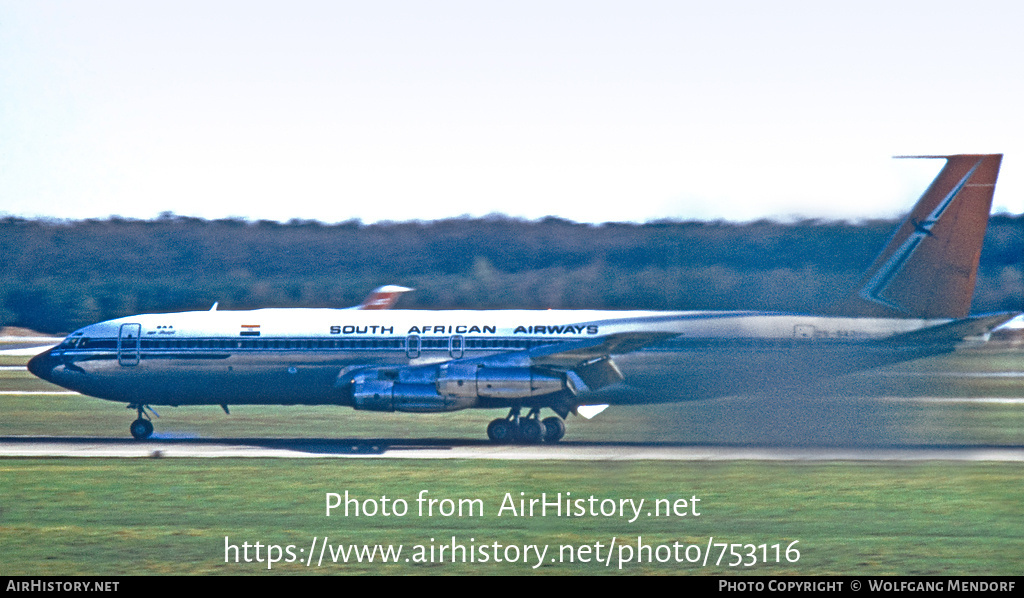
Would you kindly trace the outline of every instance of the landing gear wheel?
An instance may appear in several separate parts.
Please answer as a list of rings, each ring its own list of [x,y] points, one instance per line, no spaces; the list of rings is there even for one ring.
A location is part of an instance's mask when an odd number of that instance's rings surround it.
[[[564,435],[566,430],[566,426],[564,422],[561,418],[552,416],[544,419],[542,423],[545,429],[544,441],[548,443],[557,443]]]
[[[528,418],[520,420],[518,435],[518,439],[521,443],[528,444],[534,444],[542,442],[546,435],[545,425],[537,419],[533,418]]]
[[[150,437],[153,432],[153,424],[148,420],[139,418],[130,424],[130,431],[133,437],[138,440],[144,440]]]
[[[507,419],[495,419],[487,426],[487,434],[491,441],[502,444],[511,442],[516,436],[516,430],[513,422]]]

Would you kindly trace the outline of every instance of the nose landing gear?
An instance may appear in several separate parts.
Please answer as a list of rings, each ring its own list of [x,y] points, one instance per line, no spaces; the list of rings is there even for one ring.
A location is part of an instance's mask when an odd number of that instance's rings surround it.
[[[137,404],[139,405],[128,405],[129,409],[133,408],[137,410],[138,415],[137,419],[130,424],[130,431],[133,437],[137,440],[143,440],[147,439],[152,435],[154,428],[151,420],[149,416],[145,411],[147,408],[159,417],[159,415],[149,407],[145,405]]]

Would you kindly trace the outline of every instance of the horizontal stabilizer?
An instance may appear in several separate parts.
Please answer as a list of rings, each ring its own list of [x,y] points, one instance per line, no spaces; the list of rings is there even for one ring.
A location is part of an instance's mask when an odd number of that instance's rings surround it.
[[[1002,313],[981,315],[965,318],[891,337],[885,341],[900,344],[928,344],[955,343],[970,337],[986,334],[1020,314],[1016,312],[1004,312]]]

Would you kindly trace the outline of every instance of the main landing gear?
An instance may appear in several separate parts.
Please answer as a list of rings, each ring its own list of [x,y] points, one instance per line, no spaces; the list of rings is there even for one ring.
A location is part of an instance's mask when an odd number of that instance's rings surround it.
[[[149,416],[144,410],[148,407],[144,405],[127,405],[129,409],[133,408],[137,410],[138,418],[130,424],[130,431],[133,437],[137,440],[143,440],[147,439],[152,435],[154,428],[151,420]],[[153,408],[149,408],[151,412]],[[154,415],[157,412],[153,411]]]
[[[494,442],[504,444],[516,442],[523,444],[536,444],[541,442],[556,443],[564,436],[566,429],[565,422],[560,418],[554,416],[539,420],[540,407],[533,407],[525,418],[520,417],[520,407],[513,407],[505,418],[495,419],[488,425],[487,432],[489,438]]]

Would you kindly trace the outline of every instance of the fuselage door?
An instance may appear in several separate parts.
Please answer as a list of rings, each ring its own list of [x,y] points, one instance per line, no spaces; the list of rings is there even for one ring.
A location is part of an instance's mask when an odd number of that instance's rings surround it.
[[[136,323],[129,323],[120,325],[117,348],[118,362],[121,366],[133,366],[138,365],[140,358],[140,349],[141,325]]]
[[[465,343],[463,335],[454,335],[450,337],[449,346],[449,352],[452,358],[457,359],[463,357]]]
[[[417,335],[410,335],[406,337],[405,348],[407,356],[410,359],[418,358],[421,350],[421,338]]]

